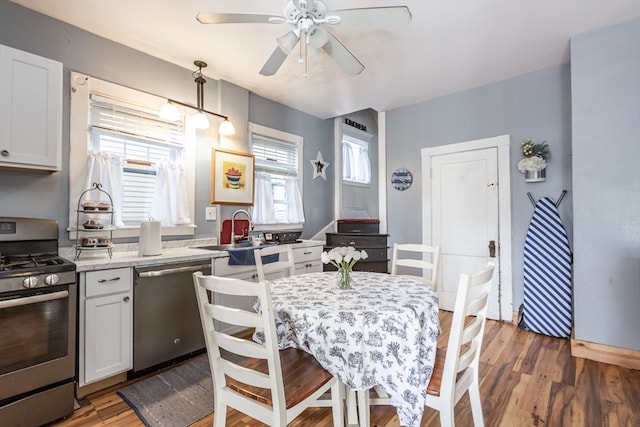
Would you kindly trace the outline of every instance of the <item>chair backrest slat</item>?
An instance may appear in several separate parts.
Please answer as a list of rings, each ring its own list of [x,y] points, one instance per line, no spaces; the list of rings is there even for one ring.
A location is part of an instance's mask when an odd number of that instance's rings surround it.
[[[282,245],[276,245],[261,247],[254,250],[254,256],[258,277],[258,281],[265,281],[267,275],[276,276],[275,272],[281,273],[276,277],[287,277],[295,274],[295,265],[293,257],[293,251],[290,244],[284,244]],[[263,257],[265,257],[278,254],[278,260],[270,263],[263,263]]]
[[[436,281],[438,273],[440,253],[440,247],[418,244],[401,244],[395,243],[393,247],[391,270],[391,274],[395,275],[399,274],[416,276],[413,274],[405,274],[397,267],[403,267],[413,269],[418,269],[422,270],[422,278],[425,278],[427,283],[437,289]]]

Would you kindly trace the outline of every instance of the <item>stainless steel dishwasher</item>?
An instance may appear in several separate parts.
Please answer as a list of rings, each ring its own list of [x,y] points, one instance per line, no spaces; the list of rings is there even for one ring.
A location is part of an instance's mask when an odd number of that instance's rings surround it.
[[[199,314],[192,276],[194,272],[200,271],[204,274],[211,274],[211,265],[203,261],[190,261],[192,262],[176,263],[139,267],[135,267],[134,300],[133,357],[133,371],[137,372],[153,366],[158,365],[203,349],[205,345]]]

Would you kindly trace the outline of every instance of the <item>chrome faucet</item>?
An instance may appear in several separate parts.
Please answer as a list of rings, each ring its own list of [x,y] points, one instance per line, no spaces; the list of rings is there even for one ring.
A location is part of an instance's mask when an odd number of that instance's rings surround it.
[[[244,237],[244,230],[242,230],[242,234],[238,235],[235,234],[235,219],[238,214],[243,213],[245,214],[249,221],[249,224],[247,232],[247,237],[249,236],[249,232],[252,230],[251,217],[248,211],[243,209],[237,209],[233,214],[231,220],[231,233],[230,231],[231,236],[230,243],[235,243]]]

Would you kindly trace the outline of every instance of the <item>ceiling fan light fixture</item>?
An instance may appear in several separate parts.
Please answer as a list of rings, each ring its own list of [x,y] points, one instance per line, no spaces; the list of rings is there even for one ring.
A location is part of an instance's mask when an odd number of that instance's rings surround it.
[[[315,48],[321,48],[326,45],[329,40],[328,36],[327,31],[319,27],[315,27],[312,31],[310,35],[310,44]]]
[[[277,39],[277,44],[282,51],[288,55],[293,50],[299,39],[299,35],[293,30],[288,32],[284,35],[278,38]]]

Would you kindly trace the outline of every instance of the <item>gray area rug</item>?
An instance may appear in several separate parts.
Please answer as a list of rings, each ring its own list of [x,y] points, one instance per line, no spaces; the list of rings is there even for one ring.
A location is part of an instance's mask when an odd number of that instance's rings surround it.
[[[213,412],[213,388],[208,359],[205,355],[189,362],[127,386],[117,392],[129,406],[131,406],[146,426],[151,427],[186,427]]]

